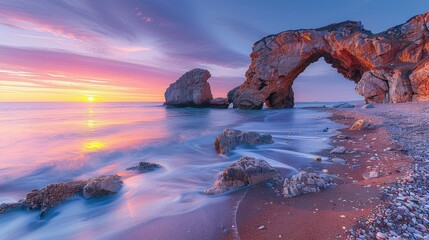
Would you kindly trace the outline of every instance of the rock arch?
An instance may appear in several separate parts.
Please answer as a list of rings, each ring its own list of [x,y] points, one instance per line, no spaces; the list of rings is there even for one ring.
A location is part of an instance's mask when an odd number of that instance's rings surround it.
[[[246,73],[246,80],[234,94],[232,100],[235,108],[248,109],[261,109],[264,102],[271,108],[284,108],[293,107],[294,101],[292,85],[297,76],[302,72],[312,63],[322,57],[346,78],[357,83],[356,91],[365,98],[366,103],[403,102],[415,100],[429,100],[429,12],[414,17],[405,23],[376,34],[364,29],[360,22],[348,21],[316,29],[287,31],[265,37],[254,44],[251,55],[251,63]]]

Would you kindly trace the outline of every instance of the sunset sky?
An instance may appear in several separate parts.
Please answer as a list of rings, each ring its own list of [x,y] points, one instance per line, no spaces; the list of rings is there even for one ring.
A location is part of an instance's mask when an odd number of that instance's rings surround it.
[[[225,96],[227,91],[244,81],[244,75],[250,62],[249,56],[253,43],[266,35],[291,29],[314,28],[346,20],[361,20],[365,27],[375,33],[404,22],[413,16],[429,10],[429,0],[355,0],[271,1],[227,0],[205,1],[199,0],[167,1],[163,0],[143,1],[114,1],[104,0],[80,1],[40,0],[34,1],[0,0],[0,101],[87,101],[90,96],[96,101],[162,101],[165,88],[180,77],[185,72],[196,67],[208,69],[213,77],[209,80],[215,97]],[[354,84],[344,79],[322,60],[310,66],[296,81],[294,85],[297,101],[330,101],[360,99],[354,92]]]

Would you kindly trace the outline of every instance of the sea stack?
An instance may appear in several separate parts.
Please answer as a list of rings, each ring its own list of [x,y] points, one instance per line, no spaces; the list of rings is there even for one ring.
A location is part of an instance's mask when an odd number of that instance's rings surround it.
[[[165,96],[165,105],[169,106],[180,107],[210,107],[210,102],[213,98],[211,91],[210,85],[207,81],[212,76],[208,70],[200,69],[194,69],[189,71],[180,77],[176,82],[172,84],[166,89]]]

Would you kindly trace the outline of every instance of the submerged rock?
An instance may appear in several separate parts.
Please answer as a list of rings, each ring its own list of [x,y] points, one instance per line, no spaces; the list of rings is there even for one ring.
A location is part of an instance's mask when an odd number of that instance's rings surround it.
[[[230,104],[227,98],[223,98],[219,97],[220,98],[216,98],[210,101],[210,107],[213,108],[219,108],[224,109],[228,108]]]
[[[216,181],[213,187],[204,192],[211,195],[215,194],[219,194],[229,190],[247,185],[255,184],[261,182],[272,179],[275,182],[281,182],[282,178],[279,172],[275,169],[268,163],[266,161],[249,157],[242,157],[240,160],[236,161],[230,165],[222,172],[218,181]]]
[[[352,131],[367,129],[371,127],[371,124],[368,122],[362,119],[360,119],[353,123],[353,124],[350,128],[349,130],[354,130]]]
[[[211,91],[210,84],[206,81],[212,76],[208,70],[198,69],[193,69],[180,77],[176,82],[172,84],[166,89],[165,96],[165,105],[179,107],[207,107],[210,105],[210,101],[213,99]]]
[[[25,205],[21,202],[18,202],[14,203],[6,203],[0,204],[0,214],[13,210],[22,209],[26,208],[25,207]]]
[[[317,192],[328,187],[332,181],[329,177],[322,176],[316,173],[311,173],[302,171],[299,173],[294,175],[289,179],[286,178],[284,181],[282,193],[284,197],[288,198],[293,197],[304,194],[312,193]]]
[[[110,195],[119,192],[122,186],[122,181],[118,175],[108,175],[89,179],[87,180],[80,180],[68,182],[63,182],[50,184],[41,190],[35,189],[28,193],[25,198],[16,203],[8,203],[0,205],[0,213],[2,213],[13,209],[26,208],[30,210],[41,210],[40,216],[45,215],[50,209],[72,197],[80,195],[87,199],[94,197],[100,197]]]
[[[225,129],[222,133],[217,136],[215,141],[214,146],[217,151],[222,154],[227,154],[230,150],[235,149],[235,147],[241,144],[249,144],[253,145],[258,144],[269,144],[273,143],[272,136],[268,134],[264,135],[254,132],[243,132],[239,130],[231,129]]]
[[[354,108],[355,106],[348,103],[338,103],[340,104],[336,104],[332,107],[335,108]]]
[[[133,170],[138,171],[144,173],[145,173],[157,170],[157,169],[161,168],[161,165],[153,163],[147,162],[139,162],[138,166],[127,168],[127,170]]]

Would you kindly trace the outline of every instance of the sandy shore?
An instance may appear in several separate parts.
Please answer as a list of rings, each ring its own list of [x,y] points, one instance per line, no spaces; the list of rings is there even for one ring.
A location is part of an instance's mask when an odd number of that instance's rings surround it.
[[[335,182],[339,185],[321,192],[287,199],[280,196],[276,196],[272,190],[264,186],[255,186],[249,189],[238,209],[237,218],[238,231],[241,239],[346,239],[350,229],[366,229],[360,221],[361,228],[356,227],[359,220],[369,218],[373,212],[385,206],[388,202],[379,200],[382,196],[380,191],[390,186],[400,179],[413,174],[415,159],[420,161],[420,165],[424,164],[422,160],[428,159],[429,109],[429,101],[418,103],[388,104],[378,105],[371,109],[363,109],[359,107],[350,109],[328,109],[332,114],[331,120],[346,125],[344,129],[339,129],[338,134],[345,135],[347,139],[334,137],[330,140],[333,146],[343,146],[347,149],[345,154],[330,154],[328,149],[319,155],[330,158],[338,157],[347,161],[347,165],[335,164],[325,164],[326,169],[335,177]],[[375,128],[351,132],[348,128],[358,119],[363,119],[372,123]],[[380,177],[367,180],[363,179],[363,174],[371,171],[380,172]],[[375,239],[375,235],[364,239]]]

